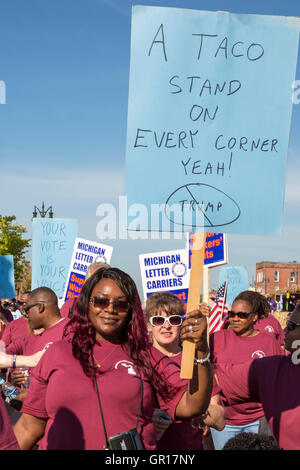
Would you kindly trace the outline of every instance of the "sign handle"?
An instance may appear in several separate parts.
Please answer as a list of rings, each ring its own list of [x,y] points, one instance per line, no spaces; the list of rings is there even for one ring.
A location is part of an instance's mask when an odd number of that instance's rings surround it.
[[[191,311],[199,308],[200,298],[201,294],[202,280],[204,262],[206,233],[194,233],[193,238],[193,243],[191,261],[191,268],[189,286],[187,308],[187,313]],[[195,351],[195,345],[192,341],[185,340],[182,345],[183,349],[182,353],[182,357],[180,377],[183,379],[192,379],[193,374]]]

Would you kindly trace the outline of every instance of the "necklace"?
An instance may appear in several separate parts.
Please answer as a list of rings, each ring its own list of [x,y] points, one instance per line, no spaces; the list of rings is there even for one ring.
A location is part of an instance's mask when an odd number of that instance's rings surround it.
[[[96,366],[97,368],[101,368],[101,366],[108,357],[110,357],[113,352],[115,351],[118,346],[119,345],[115,345],[113,349],[111,349],[109,353],[105,356],[103,360],[101,360],[101,365],[100,363],[96,361]],[[94,355],[93,356],[94,358]]]

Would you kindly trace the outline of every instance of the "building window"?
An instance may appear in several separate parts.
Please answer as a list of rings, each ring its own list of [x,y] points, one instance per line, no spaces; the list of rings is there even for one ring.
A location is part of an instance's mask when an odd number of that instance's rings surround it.
[[[279,271],[275,270],[274,275],[274,282],[279,282]]]
[[[295,281],[295,272],[291,272],[290,275],[290,282],[294,283]]]
[[[262,282],[263,280],[263,272],[261,271],[260,270],[257,274],[257,282]]]

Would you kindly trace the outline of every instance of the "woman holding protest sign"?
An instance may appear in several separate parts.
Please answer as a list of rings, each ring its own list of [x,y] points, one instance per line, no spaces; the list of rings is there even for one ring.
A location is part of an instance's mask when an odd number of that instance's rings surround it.
[[[22,409],[23,413],[14,429],[21,449],[30,449],[40,440],[40,449],[122,449],[156,449],[156,434],[152,417],[156,403],[175,420],[194,417],[205,412],[209,404],[212,387],[212,374],[209,358],[206,332],[207,322],[198,309],[190,312],[182,325],[182,339],[192,341],[196,348],[196,354],[193,378],[189,381],[180,379],[179,371],[170,359],[149,345],[146,324],[135,284],[129,275],[116,268],[101,268],[83,284],[75,312],[65,332],[72,334],[64,340],[56,343],[46,353],[32,374],[30,387]]]
[[[264,316],[266,307],[267,301],[261,294],[251,291],[244,291],[239,294],[233,302],[232,307],[228,312],[230,327],[229,329],[217,331],[210,336],[211,360],[214,365],[226,363],[235,364],[240,363],[258,358],[279,354],[283,354],[280,344],[271,336],[255,329],[255,322]],[[224,402],[226,417],[226,427],[221,431],[211,430],[215,448],[217,450],[221,450],[227,440],[233,437],[240,432],[259,432],[260,421],[264,416],[264,412],[260,403],[254,402],[228,406]],[[205,314],[206,312],[205,307],[200,306],[200,310]]]
[[[208,426],[221,430],[225,425],[225,413],[218,394],[218,387],[214,384],[211,401],[207,411],[204,415],[195,419],[188,419],[178,423],[174,422],[167,413],[159,409],[155,409],[153,417],[157,433],[157,448],[161,450],[201,450],[203,447],[203,430]],[[181,325],[184,318],[184,308],[183,304],[179,298],[172,294],[167,292],[161,292],[150,295],[146,303],[145,313],[151,341],[154,347],[170,358],[177,366],[180,370],[182,355],[180,336]]]

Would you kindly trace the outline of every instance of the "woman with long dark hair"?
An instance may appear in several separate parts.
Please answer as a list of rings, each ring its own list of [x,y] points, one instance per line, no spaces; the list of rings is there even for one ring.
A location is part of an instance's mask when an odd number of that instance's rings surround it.
[[[209,404],[212,387],[212,374],[209,362],[209,352],[206,337],[206,320],[198,310],[189,313],[182,326],[182,339],[194,342],[196,347],[195,372],[191,381],[180,379],[179,372],[170,359],[149,345],[146,324],[135,284],[129,275],[116,268],[104,268],[99,270],[83,285],[74,315],[67,327],[65,340],[52,345],[35,369],[27,396],[22,409],[23,414],[14,428],[21,449],[31,449],[38,440],[40,449],[108,449],[119,439],[121,448],[127,445],[127,436],[137,443],[136,430],[143,448],[156,449],[155,429],[152,419],[153,411],[157,404],[175,420],[197,416],[205,412]],[[128,432],[119,438],[113,436]]]

